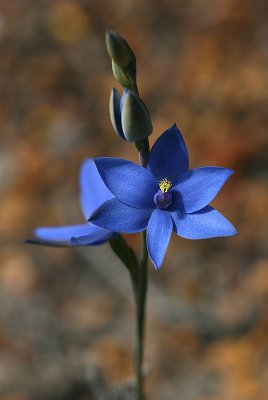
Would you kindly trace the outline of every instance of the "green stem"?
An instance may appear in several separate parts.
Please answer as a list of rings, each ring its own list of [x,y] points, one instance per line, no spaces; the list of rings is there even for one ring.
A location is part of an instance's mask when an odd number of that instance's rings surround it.
[[[147,267],[148,259],[148,255],[146,239],[146,231],[142,231],[142,244],[140,261],[138,265],[138,270],[137,279],[132,281],[133,283],[136,306],[136,339],[135,358],[136,380],[136,400],[144,400],[143,377],[142,364],[143,366],[144,344],[144,333],[145,311],[148,280],[148,271]],[[135,144],[139,154],[140,165],[145,168],[146,167],[150,152],[149,142],[146,138],[144,141],[136,142]]]
[[[145,312],[146,298],[148,282],[148,271],[147,267],[148,255],[146,243],[146,230],[142,234],[143,241],[142,242],[141,259],[138,268],[138,274],[137,279],[132,280],[133,284],[136,307],[136,336],[135,359],[136,383],[136,400],[144,400],[143,379],[143,373],[142,369],[144,349],[144,330]]]
[[[140,165],[146,168],[150,152],[148,139],[146,139],[142,141],[135,142],[135,145],[138,151]]]
[[[143,377],[143,370],[142,370],[144,350],[144,333],[145,311],[148,280],[148,268],[147,270],[148,254],[146,240],[146,230],[142,234],[142,242],[140,262],[138,264],[137,277],[131,276],[133,285],[136,309],[136,334],[135,357],[136,386],[136,400],[144,400]],[[140,165],[146,168],[147,163],[150,151],[148,138],[144,140],[135,143],[139,156]]]

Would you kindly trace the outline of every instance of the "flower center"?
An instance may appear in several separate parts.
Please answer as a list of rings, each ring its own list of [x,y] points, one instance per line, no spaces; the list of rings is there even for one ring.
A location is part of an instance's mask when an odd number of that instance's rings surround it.
[[[172,183],[166,178],[165,178],[158,182],[160,190],[154,195],[154,202],[157,207],[157,208],[164,209],[165,209],[171,205],[172,201],[172,194],[168,192],[172,186]]]
[[[167,178],[165,178],[163,179],[162,180],[158,182],[160,190],[164,193],[167,193],[170,189],[172,186],[171,180],[170,182]]]

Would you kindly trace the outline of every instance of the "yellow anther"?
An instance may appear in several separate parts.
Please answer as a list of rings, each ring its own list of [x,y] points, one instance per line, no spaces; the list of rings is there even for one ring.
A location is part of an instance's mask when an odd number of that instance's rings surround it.
[[[164,193],[167,193],[170,189],[172,187],[172,183],[166,178],[162,179],[162,180],[158,182],[160,190]]]

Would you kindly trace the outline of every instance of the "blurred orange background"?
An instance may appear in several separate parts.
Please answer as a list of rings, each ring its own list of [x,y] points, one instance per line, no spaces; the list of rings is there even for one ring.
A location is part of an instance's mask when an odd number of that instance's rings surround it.
[[[108,246],[72,250],[35,247],[20,243],[23,238],[31,236],[34,227],[44,225],[62,225],[82,222],[78,196],[78,176],[80,163],[88,156],[115,156],[137,161],[135,147],[117,139],[111,126],[108,109],[110,91],[113,86],[119,88],[113,77],[104,39],[106,28],[115,30],[128,40],[136,55],[138,64],[138,84],[141,96],[150,110],[154,128],[150,143],[175,122],[183,133],[190,155],[191,166],[215,165],[233,168],[236,172],[212,204],[231,220],[240,232],[236,237],[198,241],[187,241],[174,235],[161,270],[156,272],[150,263],[150,284],[146,344],[146,388],[148,399],[161,400],[266,400],[268,396],[268,329],[267,308],[268,288],[267,225],[268,75],[268,3],[263,0],[188,0],[116,0],[38,1],[2,0],[0,4],[0,118],[1,122],[0,177],[0,400],[46,400],[125,399],[124,388],[133,380],[132,359],[134,336],[133,305],[127,273]],[[138,250],[139,236],[134,235],[126,238]]]

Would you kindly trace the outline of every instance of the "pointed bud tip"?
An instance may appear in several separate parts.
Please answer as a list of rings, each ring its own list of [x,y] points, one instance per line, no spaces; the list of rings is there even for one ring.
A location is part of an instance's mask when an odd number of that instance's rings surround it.
[[[107,30],[106,33],[106,44],[107,50],[112,60],[120,67],[124,69],[129,68],[130,64],[134,62],[135,58],[131,49],[125,39],[122,38],[117,32],[109,30]]]

